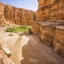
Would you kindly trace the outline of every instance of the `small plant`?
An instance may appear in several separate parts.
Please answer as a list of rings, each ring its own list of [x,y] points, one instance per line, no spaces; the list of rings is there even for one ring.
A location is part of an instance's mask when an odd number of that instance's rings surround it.
[[[22,32],[29,31],[31,28],[31,26],[20,26],[16,27],[10,27],[5,30],[7,32]]]
[[[14,28],[10,27],[5,30],[7,32],[15,32],[16,30]]]

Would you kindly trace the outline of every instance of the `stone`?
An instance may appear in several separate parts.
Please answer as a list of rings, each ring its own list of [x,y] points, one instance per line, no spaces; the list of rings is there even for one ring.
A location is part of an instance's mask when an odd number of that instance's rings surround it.
[[[55,21],[59,20],[64,19],[64,11],[63,13],[64,9],[64,4],[63,6],[64,2],[63,0],[38,0],[38,4],[37,17],[38,22],[40,19],[40,21],[49,20],[57,20]]]
[[[0,26],[2,26],[6,24],[6,22],[4,16],[4,11],[5,3],[4,5],[1,1],[0,3]]]
[[[40,23],[36,22],[33,22],[32,25],[32,33],[38,35],[40,34]]]
[[[20,36],[16,43],[11,45],[10,50],[11,48],[12,53],[10,57],[15,63],[16,64],[21,64],[21,59],[22,61],[24,57],[22,55],[22,48],[25,44],[26,45],[30,38],[29,38],[25,36],[20,37],[22,36]]]
[[[26,36],[21,36],[15,33],[8,33],[10,32],[6,33],[8,32],[2,32],[4,33],[0,33],[0,41],[2,42],[1,45],[2,43],[2,48],[4,48],[4,50],[3,51],[7,54],[5,55],[9,56],[9,57],[12,61],[13,60],[14,63],[16,64],[20,64],[20,63],[23,58],[22,53],[22,49],[24,45],[26,45],[30,38]],[[12,34],[14,36],[9,36],[9,34]],[[10,53],[11,54],[10,57],[9,55]]]
[[[63,57],[64,57],[64,26],[56,26],[55,34],[54,38],[53,47],[54,51],[56,52]]]
[[[34,12],[32,11],[20,8],[18,8],[8,5],[6,5],[4,10],[5,12],[4,11],[5,18],[7,21],[11,21],[16,24],[20,24],[19,25],[23,24],[28,25],[26,24],[30,25],[31,23],[32,21],[33,23],[34,18],[33,20]]]
[[[53,47],[53,43],[55,31],[55,27],[50,25],[51,24],[46,23],[42,23],[40,29],[40,35],[41,41],[47,45],[48,45],[52,47]]]
[[[2,49],[8,57],[12,54],[12,53],[9,48],[2,48]]]
[[[0,48],[2,51],[2,46],[0,42]]]
[[[14,24],[21,25],[31,25],[32,22],[36,20],[36,13],[33,11],[21,8],[17,8],[6,4],[0,3],[0,24],[3,25],[16,25]]]
[[[0,64],[15,64],[12,60],[7,57],[4,52],[0,49]]]

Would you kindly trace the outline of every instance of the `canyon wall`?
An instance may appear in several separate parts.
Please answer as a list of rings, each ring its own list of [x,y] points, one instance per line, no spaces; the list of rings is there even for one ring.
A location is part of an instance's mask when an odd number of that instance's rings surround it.
[[[64,20],[64,0],[38,0],[38,6],[37,15],[37,19],[38,21],[49,20],[57,21],[58,20]]]
[[[32,23],[32,33],[38,36],[42,42],[43,43],[49,46],[57,53],[61,56],[64,57],[64,0],[38,0],[38,9],[36,13],[36,19],[37,21]]]
[[[4,11],[4,7],[5,5],[4,4],[0,2],[0,25],[4,25],[6,22],[5,23]]]
[[[12,23],[22,25],[20,24],[29,25],[34,21],[35,21],[36,18],[35,13],[34,11],[33,13],[33,11],[20,8],[18,8],[8,5],[6,5],[2,3],[0,3],[0,23],[7,23],[5,22],[10,23]]]

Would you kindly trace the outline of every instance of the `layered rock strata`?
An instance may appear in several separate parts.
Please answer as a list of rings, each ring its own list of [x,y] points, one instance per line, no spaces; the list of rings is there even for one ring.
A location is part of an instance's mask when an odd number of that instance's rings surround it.
[[[63,44],[64,44],[63,42],[64,38],[64,33],[63,35],[64,29],[64,25],[62,23],[58,22],[59,23],[53,22],[33,22],[32,25],[32,30],[33,34],[36,34],[39,38],[40,36],[40,40],[43,41],[41,42],[52,47],[54,51],[55,51],[60,55],[63,57],[64,57],[64,48]],[[58,26],[60,27],[57,27]],[[61,28],[61,26],[62,26],[62,27]]]
[[[40,28],[41,24],[37,22],[32,22],[32,32],[37,35],[40,35]]]
[[[40,35],[40,40],[41,38],[42,42],[48,45],[52,46],[52,47],[57,53],[63,57],[64,57],[64,48],[63,43],[64,37],[63,33],[64,29],[64,4],[63,6],[64,2],[63,0],[38,0],[38,9],[36,13],[36,17],[38,22],[36,22],[36,26],[34,22],[32,26],[33,27],[32,30],[33,33],[35,34],[35,33],[39,35]],[[63,26],[63,30],[62,28],[55,27],[58,26]],[[38,28],[35,27],[39,26],[38,27]]]
[[[27,25],[27,24],[30,25],[34,20],[35,22],[36,17],[35,16],[35,12],[33,12],[33,11],[20,8],[18,8],[8,5],[6,5],[2,3],[0,3],[0,21],[1,25],[3,23],[7,24],[5,23],[12,23],[22,25],[20,24]]]
[[[48,24],[42,24],[40,28],[40,36],[43,43],[44,41],[44,43],[53,47],[54,34],[55,28],[55,27]]]
[[[59,20],[64,19],[64,4],[63,6],[64,2],[63,0],[38,0],[38,7],[37,16],[37,20],[41,21],[46,20],[52,20],[56,21]]]
[[[57,26],[55,32],[54,40],[53,44],[53,48],[55,52],[56,52],[63,57],[64,57],[64,26]]]

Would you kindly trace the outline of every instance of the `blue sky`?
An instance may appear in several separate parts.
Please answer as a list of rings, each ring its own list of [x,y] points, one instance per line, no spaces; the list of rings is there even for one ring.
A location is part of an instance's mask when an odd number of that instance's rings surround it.
[[[0,0],[0,2],[2,2],[6,4],[7,4],[17,7],[26,9],[31,10],[32,10],[36,11],[38,7],[38,2],[37,1],[39,0]]]

